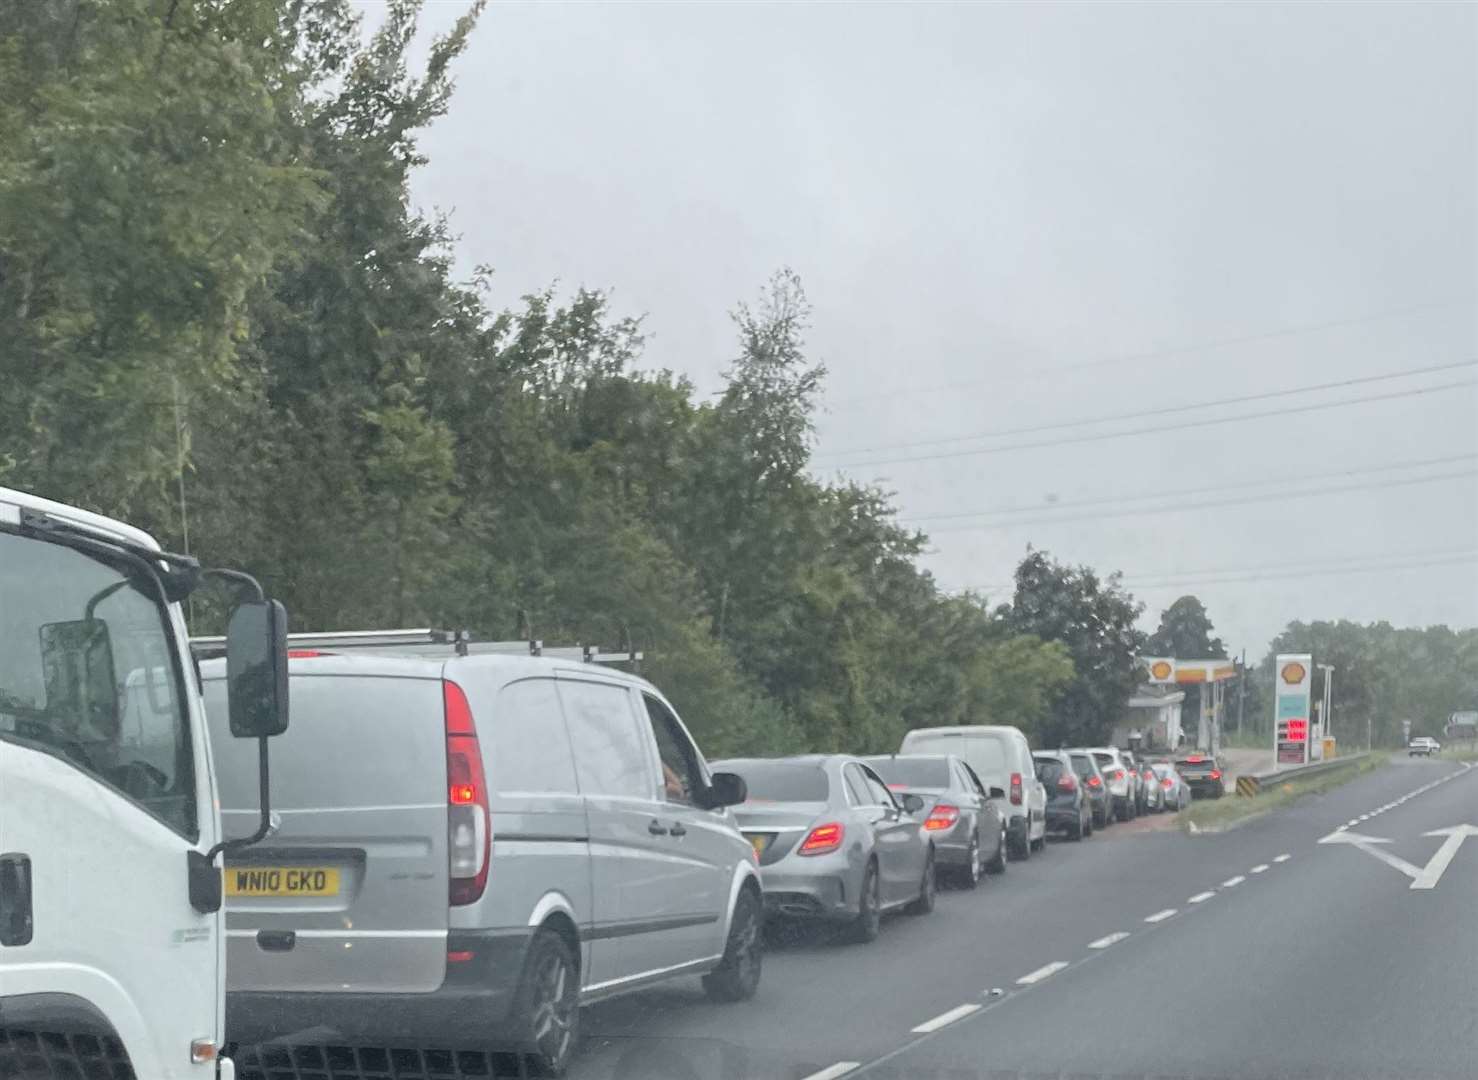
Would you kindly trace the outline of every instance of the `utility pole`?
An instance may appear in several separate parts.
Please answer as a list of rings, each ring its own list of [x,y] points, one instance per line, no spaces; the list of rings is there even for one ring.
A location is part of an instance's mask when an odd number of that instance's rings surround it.
[[[1333,736],[1331,721],[1332,697],[1332,677],[1335,669],[1333,665],[1318,664],[1317,666],[1324,674],[1322,700],[1320,715],[1323,727],[1323,735],[1328,736]]]
[[[1236,730],[1240,740],[1243,730],[1243,724],[1245,704],[1246,660],[1245,647],[1242,652],[1239,664],[1239,686],[1237,720]]]

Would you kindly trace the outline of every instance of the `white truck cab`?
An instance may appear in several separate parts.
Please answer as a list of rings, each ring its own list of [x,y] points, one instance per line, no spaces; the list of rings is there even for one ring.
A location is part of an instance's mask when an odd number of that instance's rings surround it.
[[[261,738],[264,771],[266,738],[286,726],[285,613],[243,574],[202,570],[192,558],[165,554],[150,536],[125,524],[15,490],[0,488],[0,1076],[134,1076],[144,1080],[234,1077],[232,1063],[222,1057],[224,959],[220,878],[221,824],[205,714],[179,602],[205,577],[219,576],[256,594],[235,608],[229,625],[233,734]]]

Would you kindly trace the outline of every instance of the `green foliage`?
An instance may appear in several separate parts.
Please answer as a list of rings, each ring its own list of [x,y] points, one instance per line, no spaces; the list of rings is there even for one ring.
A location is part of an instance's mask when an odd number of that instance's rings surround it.
[[[1065,644],[1075,671],[1042,735],[1045,744],[1097,744],[1106,741],[1115,723],[1124,715],[1128,700],[1138,681],[1138,657],[1143,651],[1143,636],[1134,626],[1143,607],[1120,587],[1116,574],[1102,580],[1090,567],[1065,567],[1041,552],[1030,552],[1017,568],[1014,600],[1006,616],[1014,631]]]
[[[1227,656],[1222,640],[1213,636],[1213,626],[1204,606],[1193,594],[1179,598],[1162,612],[1158,628],[1149,638],[1145,647],[1149,655],[1173,657],[1183,659],[1221,659]]]

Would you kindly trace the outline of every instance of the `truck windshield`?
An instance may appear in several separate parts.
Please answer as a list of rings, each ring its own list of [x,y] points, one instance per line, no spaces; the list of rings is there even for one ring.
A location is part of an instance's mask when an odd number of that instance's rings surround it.
[[[57,543],[0,532],[0,738],[45,751],[96,778],[191,840],[197,837],[192,750],[177,655],[172,647],[172,630],[155,585],[124,558],[114,563]]]

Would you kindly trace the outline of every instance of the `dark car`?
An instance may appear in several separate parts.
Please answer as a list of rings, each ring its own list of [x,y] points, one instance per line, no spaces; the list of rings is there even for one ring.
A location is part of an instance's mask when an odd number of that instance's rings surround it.
[[[919,795],[925,806],[914,816],[922,820],[924,832],[933,838],[939,870],[946,871],[965,888],[975,888],[983,873],[999,874],[1006,869],[1006,819],[999,800],[1006,798],[1003,789],[987,790],[967,763],[953,755],[888,755],[861,759],[874,768],[894,793]]]
[[[1048,831],[1062,831],[1070,840],[1079,841],[1093,832],[1093,813],[1091,800],[1079,779],[1068,751],[1039,751],[1033,754],[1038,779],[1046,786],[1048,797],[1046,814]]]
[[[1222,763],[1211,754],[1199,752],[1191,752],[1175,762],[1176,769],[1188,786],[1194,798],[1221,798],[1225,793],[1224,770]]]
[[[1097,829],[1104,828],[1113,821],[1112,796],[1093,755],[1085,751],[1069,751],[1074,771],[1090,802],[1092,828]]]

